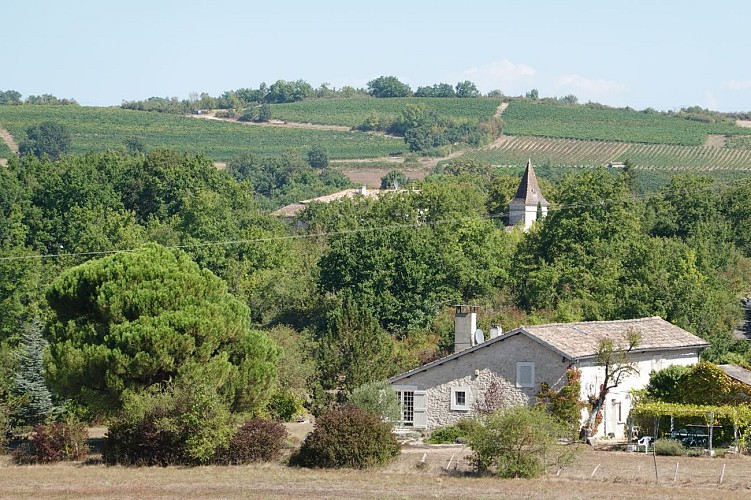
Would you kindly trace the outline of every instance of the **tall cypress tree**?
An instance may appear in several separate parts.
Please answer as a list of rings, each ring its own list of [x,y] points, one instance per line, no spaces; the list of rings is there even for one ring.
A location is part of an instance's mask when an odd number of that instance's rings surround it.
[[[38,319],[34,319],[31,323],[26,325],[22,334],[18,350],[18,366],[15,376],[15,384],[12,392],[20,398],[21,403],[16,413],[16,419],[20,425],[34,425],[44,422],[50,415],[53,409],[52,398],[51,394],[45,383],[43,375],[43,357],[44,351],[47,346],[47,342],[42,335],[42,328]]]

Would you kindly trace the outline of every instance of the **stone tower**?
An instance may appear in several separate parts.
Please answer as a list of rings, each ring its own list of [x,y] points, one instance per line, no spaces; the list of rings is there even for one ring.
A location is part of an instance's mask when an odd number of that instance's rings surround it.
[[[527,232],[537,218],[538,203],[543,217],[547,215],[549,204],[542,194],[530,159],[527,165],[519,186],[514,197],[509,204],[509,225],[514,226],[518,224],[523,224],[523,230]]]

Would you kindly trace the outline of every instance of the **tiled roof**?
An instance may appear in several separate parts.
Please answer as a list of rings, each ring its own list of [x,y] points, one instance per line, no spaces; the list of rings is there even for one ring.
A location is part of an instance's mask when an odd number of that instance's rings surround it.
[[[640,340],[633,352],[656,352],[690,348],[704,348],[710,346],[706,341],[658,317],[647,317],[638,319],[552,324],[520,327],[500,336],[393,377],[388,381],[392,383],[473,352],[493,345],[515,335],[524,335],[570,360],[596,357],[602,339],[611,339],[617,349],[627,348],[627,335],[631,330],[640,334]]]
[[[540,206],[549,206],[549,202],[544,197],[541,192],[532,164],[530,158],[519,186],[510,204],[522,204],[528,206],[537,206],[539,202]]]
[[[303,200],[283,207],[271,213],[270,215],[286,217],[294,217],[306,207],[309,203],[316,202],[328,203],[347,198],[363,197],[366,198],[378,198],[386,193],[400,193],[408,191],[415,192],[419,192],[419,190],[393,189],[384,190],[380,189],[368,189],[363,186],[360,188],[348,189],[311,199]]]
[[[615,347],[620,349],[627,348],[627,332],[635,332],[641,335],[635,351],[656,351],[677,349],[691,347],[705,347],[709,345],[706,341],[658,317],[649,317],[640,319],[570,323],[565,323],[531,326],[524,326],[519,329],[570,359],[586,358],[597,354],[602,339],[611,339]]]
[[[379,196],[382,190],[368,190],[363,188],[345,189],[344,190],[327,195],[311,199],[304,200],[287,205],[273,212],[272,215],[276,216],[293,217],[303,210],[306,206],[312,202],[316,202],[329,203],[338,200],[348,198],[353,198],[357,196],[362,196],[370,198]]]
[[[720,368],[730,377],[735,380],[747,385],[751,386],[751,371],[736,365],[719,365],[719,369]]]

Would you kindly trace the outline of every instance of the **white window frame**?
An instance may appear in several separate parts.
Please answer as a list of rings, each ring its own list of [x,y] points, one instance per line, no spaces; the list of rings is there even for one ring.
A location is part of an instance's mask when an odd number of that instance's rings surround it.
[[[516,388],[535,388],[535,362],[516,362]],[[521,374],[523,368],[531,368],[531,374],[529,383],[523,383],[522,379]]]
[[[450,410],[465,411],[469,411],[470,407],[470,388],[463,386],[458,387],[451,387],[450,406]],[[462,405],[457,403],[457,393],[461,393],[464,392],[464,404]]]

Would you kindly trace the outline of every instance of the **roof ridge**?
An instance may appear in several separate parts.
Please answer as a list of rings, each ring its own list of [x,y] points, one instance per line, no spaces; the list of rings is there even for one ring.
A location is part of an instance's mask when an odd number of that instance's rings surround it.
[[[522,325],[518,328],[527,328],[559,326],[572,326],[584,324],[596,324],[620,322],[638,322],[657,319],[664,321],[666,321],[665,319],[659,316],[650,316],[648,317],[623,319],[609,320],[595,320],[591,321],[569,322],[546,323],[537,325]]]

